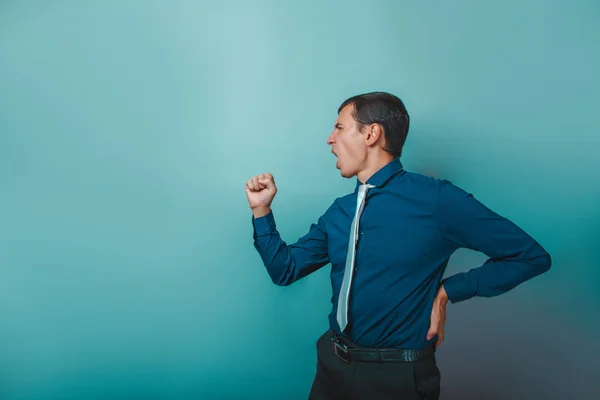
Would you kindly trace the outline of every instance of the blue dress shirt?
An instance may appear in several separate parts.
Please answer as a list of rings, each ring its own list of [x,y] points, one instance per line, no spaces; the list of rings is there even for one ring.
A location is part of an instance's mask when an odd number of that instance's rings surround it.
[[[394,159],[370,177],[366,183],[376,185],[368,192],[360,223],[355,266],[348,312],[349,323],[344,333],[359,345],[370,347],[409,348],[423,348],[437,339],[427,340],[433,300],[442,283],[452,304],[475,296],[490,297],[499,295],[548,270],[551,265],[551,257],[540,244],[512,222],[489,209],[468,193],[449,182],[405,171],[399,159]],[[340,334],[336,318],[338,296],[344,273],[350,228],[355,211],[359,182],[354,192],[336,199],[306,234],[293,244],[287,244],[278,233],[273,213],[253,219],[254,244],[273,282],[278,285],[288,285],[331,263],[332,309],[329,318],[330,328]],[[460,247],[481,252],[490,258],[480,267],[442,279],[450,256]]]

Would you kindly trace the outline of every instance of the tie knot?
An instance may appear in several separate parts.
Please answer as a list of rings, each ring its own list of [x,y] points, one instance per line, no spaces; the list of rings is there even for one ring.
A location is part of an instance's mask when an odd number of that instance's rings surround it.
[[[373,185],[367,184],[363,184],[359,186],[359,194],[362,195],[366,194],[367,191],[371,188],[376,187]]]

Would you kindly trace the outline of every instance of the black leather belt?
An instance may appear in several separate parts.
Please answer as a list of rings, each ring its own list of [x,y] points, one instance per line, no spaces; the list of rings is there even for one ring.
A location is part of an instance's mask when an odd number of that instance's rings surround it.
[[[390,362],[412,362],[420,360],[436,352],[434,344],[425,348],[419,349],[383,349],[348,346],[342,340],[335,332],[331,337],[333,350],[337,357],[346,363],[354,361],[383,363]]]

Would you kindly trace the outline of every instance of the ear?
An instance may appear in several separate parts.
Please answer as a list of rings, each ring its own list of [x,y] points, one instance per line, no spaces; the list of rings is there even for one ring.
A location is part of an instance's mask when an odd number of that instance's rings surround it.
[[[375,123],[364,127],[365,128],[365,132],[366,144],[369,145],[375,144],[380,138],[383,134],[383,130],[381,126]]]

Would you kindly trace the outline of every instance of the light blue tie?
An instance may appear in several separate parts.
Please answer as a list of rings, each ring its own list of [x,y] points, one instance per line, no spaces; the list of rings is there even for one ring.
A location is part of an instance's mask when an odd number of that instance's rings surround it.
[[[348,304],[355,261],[355,253],[359,229],[359,220],[365,204],[364,200],[369,189],[376,186],[364,184],[359,186],[357,200],[357,205],[355,215],[351,227],[344,276],[339,294],[337,312],[337,321],[342,332],[343,332],[347,325],[348,321]]]

